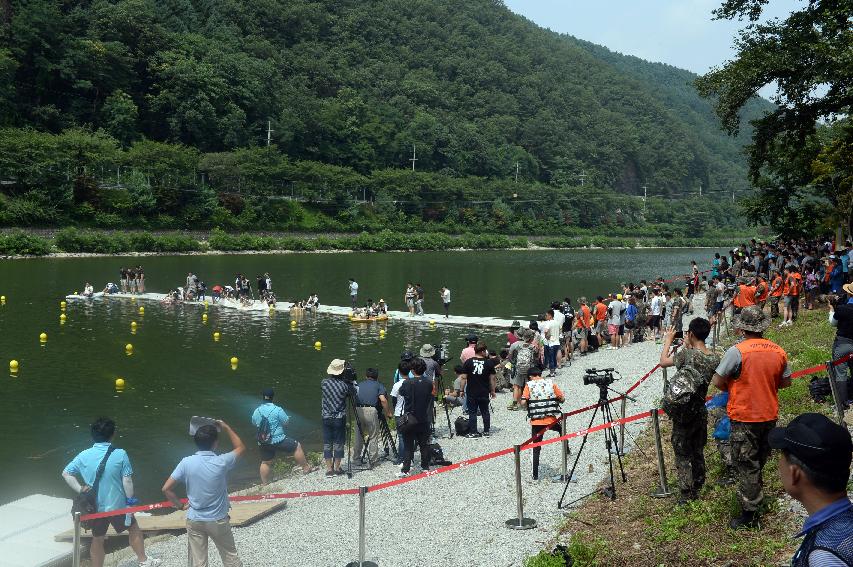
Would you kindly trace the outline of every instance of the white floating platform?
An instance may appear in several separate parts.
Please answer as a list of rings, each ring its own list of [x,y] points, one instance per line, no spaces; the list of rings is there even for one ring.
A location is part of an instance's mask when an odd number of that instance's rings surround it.
[[[409,316],[408,312],[396,311],[388,311],[389,320],[414,322],[426,324],[433,320],[437,325],[448,325],[472,327],[504,328],[508,329],[513,321],[492,317],[482,317],[451,315],[448,319],[439,314],[427,314],[420,316]],[[134,298],[139,301],[161,302],[166,298],[166,294],[156,293],[131,294],[121,293],[106,295],[99,292],[90,297],[72,294],[65,297],[70,301],[106,301],[116,299],[129,299]],[[265,313],[270,309],[265,303],[259,300],[255,300],[249,305],[244,305],[237,301],[229,299],[223,299],[215,303],[208,299],[209,308],[224,308],[247,312]],[[352,311],[350,307],[320,305],[318,313],[349,317]],[[275,306],[276,310],[282,312],[288,312],[294,304],[287,302],[277,302]],[[203,305],[202,301],[183,301],[182,303],[192,305]],[[360,325],[372,324],[375,322],[353,322]],[[378,321],[374,323],[383,323],[386,321]]]
[[[72,500],[35,494],[0,507],[0,564],[6,567],[51,567],[68,564],[72,553],[72,543],[54,541],[54,536],[68,529],[73,524],[70,513]]]

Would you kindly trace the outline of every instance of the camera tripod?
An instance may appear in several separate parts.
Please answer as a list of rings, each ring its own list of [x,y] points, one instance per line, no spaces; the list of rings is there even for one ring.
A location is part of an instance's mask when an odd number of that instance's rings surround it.
[[[441,374],[436,373],[434,380],[436,387],[435,403],[439,403],[438,398],[439,394],[441,397],[441,405],[443,406],[449,434],[449,438],[453,438],[454,432],[450,418],[450,412],[444,400],[444,387],[443,378]],[[435,425],[437,414],[436,408],[434,403],[433,408],[433,421],[432,425],[433,429],[433,437],[435,434]]]
[[[393,436],[388,425],[387,419],[383,412],[382,406],[376,407],[379,426],[374,435],[379,435],[378,443],[381,447],[384,453],[384,459],[392,455],[394,461],[399,460],[396,441]],[[372,435],[368,435],[367,439],[364,442],[364,447],[360,455],[363,463],[366,459],[369,463],[369,455],[368,453],[369,445],[372,439]]]
[[[613,449],[618,447],[618,439],[614,427],[604,428],[605,442],[609,467],[609,485],[600,490],[598,489],[566,504],[566,508],[594,494],[600,492],[612,500],[616,500],[616,489],[613,458]],[[608,390],[621,395],[633,401],[631,397],[610,388],[607,384],[597,383],[599,390],[599,398],[586,430],[591,428],[600,409],[602,424],[613,422],[613,414],[608,396]],[[564,489],[558,503],[558,508],[562,509],[567,490],[572,479],[587,441],[589,433],[587,432],[584,436],[571,469],[565,481]],[[621,454],[617,450],[616,455],[623,484],[628,481],[624,469]]]

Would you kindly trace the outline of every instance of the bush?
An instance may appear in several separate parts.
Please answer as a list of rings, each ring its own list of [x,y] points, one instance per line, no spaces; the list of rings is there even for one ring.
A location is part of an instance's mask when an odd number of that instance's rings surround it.
[[[0,254],[5,255],[23,255],[42,256],[51,253],[51,246],[49,241],[44,238],[19,232],[15,232],[11,234],[0,236]]]

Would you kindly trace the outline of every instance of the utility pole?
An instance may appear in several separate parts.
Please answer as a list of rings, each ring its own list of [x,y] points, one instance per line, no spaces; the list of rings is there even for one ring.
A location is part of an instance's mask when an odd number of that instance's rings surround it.
[[[516,184],[518,182],[519,172],[519,163],[517,160],[516,165],[515,180]]]
[[[267,146],[269,147],[271,143],[271,132],[272,134],[271,126],[271,122],[272,121],[268,120],[267,139]]]
[[[414,173],[415,169],[416,161],[418,161],[416,157],[416,147],[414,143],[413,146],[413,152],[412,156],[414,156],[408,160],[412,162],[412,170]]]
[[[578,174],[579,179],[580,177],[581,185],[584,186],[586,176],[585,171],[586,170],[582,170],[582,172],[579,176]]]
[[[644,214],[646,213],[646,209],[647,191],[647,185],[643,184],[642,188],[644,192],[643,199],[643,210]]]

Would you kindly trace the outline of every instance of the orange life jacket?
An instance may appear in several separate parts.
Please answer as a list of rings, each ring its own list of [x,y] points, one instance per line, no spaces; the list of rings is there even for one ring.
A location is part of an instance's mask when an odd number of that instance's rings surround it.
[[[733,420],[743,422],[763,422],[775,420],[778,416],[778,390],[787,365],[787,354],[780,346],[766,339],[748,339],[734,346],[741,354],[741,367],[739,376],[729,378],[729,399],[727,410],[729,417]]]
[[[739,292],[733,299],[733,304],[737,307],[742,308],[755,305],[755,295],[756,287],[745,285],[739,285]]]
[[[776,297],[781,297],[783,294],[783,284],[782,286],[783,281],[781,276],[776,276],[773,281],[772,285],[776,287],[775,291],[772,292],[771,296]]]
[[[760,278],[756,287],[756,302],[761,302],[766,301],[769,295],[769,287],[766,281],[762,278]]]

